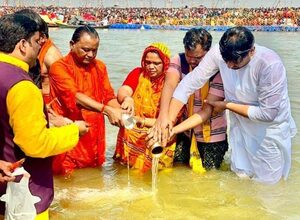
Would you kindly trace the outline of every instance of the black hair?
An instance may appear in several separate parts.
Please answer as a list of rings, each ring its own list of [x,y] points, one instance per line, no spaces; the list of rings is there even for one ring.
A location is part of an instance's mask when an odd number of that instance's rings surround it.
[[[222,57],[223,58],[225,62],[231,61],[236,62],[240,59],[241,59],[247,56],[251,48],[253,47],[254,43],[254,37],[250,30],[245,27],[237,26],[239,27],[234,27],[229,29],[225,32],[220,40],[219,45],[220,50]]]
[[[37,32],[39,31],[38,26],[35,21],[23,15],[19,14],[8,14],[10,15],[5,15],[0,18],[0,51],[6,53],[12,53],[20,40],[25,39],[25,40],[29,41],[32,36]]]
[[[16,14],[20,14],[28,17],[36,22],[39,27],[39,31],[44,34],[45,34],[48,39],[49,37],[49,31],[47,23],[43,20],[39,14],[34,11],[30,9],[23,9],[16,12],[14,13]]]
[[[212,37],[210,33],[204,29],[202,28],[191,28],[186,34],[183,40],[183,43],[186,50],[195,50],[197,45],[200,44],[203,50],[207,51],[210,49],[212,42]]]
[[[83,34],[86,33],[95,38],[98,38],[99,40],[99,36],[95,28],[92,27],[87,25],[83,25],[83,26],[78,27],[73,34],[71,41],[74,43],[78,42]]]

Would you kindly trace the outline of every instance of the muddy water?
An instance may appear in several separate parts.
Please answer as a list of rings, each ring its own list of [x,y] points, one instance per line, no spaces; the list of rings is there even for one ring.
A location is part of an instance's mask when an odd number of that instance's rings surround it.
[[[65,180],[60,177],[55,177],[55,199],[50,210],[51,220],[75,219],[105,219],[109,220],[154,219],[262,219],[267,220],[300,219],[300,163],[299,134],[293,140],[292,168],[288,179],[272,186],[259,184],[246,180],[242,180],[230,171],[210,171],[203,175],[195,174],[187,166],[177,165],[173,168],[157,172],[157,194],[152,192],[151,171],[143,175],[133,169],[129,171],[130,188],[128,184],[128,171],[126,167],[113,163],[112,158],[118,128],[107,125],[107,161],[103,167],[99,168],[77,170],[71,179]],[[154,41],[164,41],[168,43],[173,54],[182,51],[182,38],[185,32],[175,31],[144,31],[122,30],[100,30],[101,43],[98,57],[104,60],[108,68],[109,76],[116,91],[129,71],[140,63],[140,57],[145,46]],[[255,33],[256,42],[271,48],[278,52],[286,65],[288,77],[290,95],[293,115],[298,126],[300,125],[300,77],[298,76],[300,67],[300,40],[300,33]],[[68,50],[68,42],[71,38],[72,30],[52,29],[49,34],[65,55]],[[221,33],[213,33],[214,43],[219,40]]]

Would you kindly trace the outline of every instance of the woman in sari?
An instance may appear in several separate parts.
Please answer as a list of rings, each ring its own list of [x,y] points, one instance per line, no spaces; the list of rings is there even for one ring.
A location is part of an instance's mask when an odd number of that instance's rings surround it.
[[[122,108],[126,113],[135,115],[136,123],[132,129],[128,129],[121,127],[119,131],[114,159],[123,164],[129,164],[130,167],[138,169],[143,172],[148,171],[152,165],[152,158],[151,149],[146,146],[147,130],[152,127],[159,113],[159,106],[161,93],[165,78],[165,73],[169,66],[170,60],[170,52],[167,46],[162,43],[153,43],[144,50],[141,62],[141,66],[134,69],[129,73],[122,86],[118,91],[117,97]],[[172,166],[175,146],[175,142],[171,141],[165,148],[159,160],[159,168],[168,167]]]

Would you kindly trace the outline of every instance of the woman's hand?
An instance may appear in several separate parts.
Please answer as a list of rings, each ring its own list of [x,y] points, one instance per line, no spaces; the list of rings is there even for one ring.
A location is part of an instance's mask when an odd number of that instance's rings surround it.
[[[126,96],[123,101],[121,105],[121,107],[123,111],[123,113],[125,113],[130,115],[134,115],[134,101],[132,97],[130,96]]]

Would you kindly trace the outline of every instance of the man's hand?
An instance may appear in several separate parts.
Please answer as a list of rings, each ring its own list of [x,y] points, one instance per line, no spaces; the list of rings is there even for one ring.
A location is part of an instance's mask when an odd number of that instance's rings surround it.
[[[0,161],[0,182],[2,183],[12,181],[14,181],[15,177],[11,176],[12,175],[11,171],[12,163],[1,160]]]
[[[51,125],[55,127],[59,127],[67,125],[73,123],[73,121],[65,117],[58,115],[57,114],[53,112],[53,110],[48,112],[50,126]]]
[[[80,136],[81,136],[88,132],[89,128],[89,124],[84,121],[83,121],[79,120],[81,121],[77,121],[73,122],[79,127],[79,132]]]
[[[167,119],[169,118],[158,118],[155,123],[153,127],[149,129],[150,130],[146,133],[148,134],[146,139],[147,143],[147,146],[151,146],[155,143],[161,143],[161,144],[164,148],[167,144],[169,137],[170,130],[171,130],[173,126],[172,122]]]
[[[154,126],[155,137],[156,136],[158,142],[162,144],[162,146],[166,146],[169,138],[169,134],[172,128],[173,128],[173,123],[167,118],[169,117],[162,117],[162,118],[156,121],[157,122],[156,126]]]
[[[123,126],[122,119],[121,120],[122,113],[120,108],[116,108],[108,106],[105,106],[105,110],[104,111],[108,118],[111,124],[117,126]]]
[[[226,101],[216,101],[208,100],[204,100],[204,103],[208,104],[214,107],[213,111],[214,113],[218,113],[223,111],[226,110],[227,107],[226,106],[228,102]]]
[[[169,129],[169,133],[168,142],[174,139],[178,133],[176,129],[176,127],[173,127],[170,131]]]

